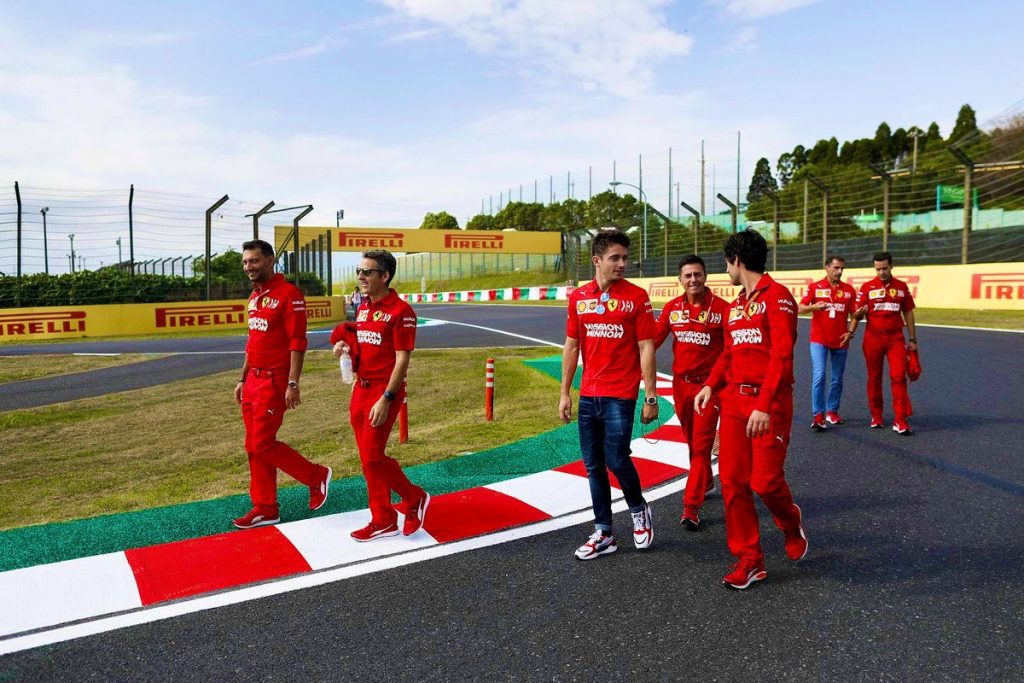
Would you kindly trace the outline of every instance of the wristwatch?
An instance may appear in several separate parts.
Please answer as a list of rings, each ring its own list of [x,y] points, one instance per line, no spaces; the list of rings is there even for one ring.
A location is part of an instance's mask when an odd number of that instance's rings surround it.
[[[385,390],[382,397],[389,401],[393,401],[396,397],[395,393],[388,390]]]
[[[287,386],[291,388],[298,389],[299,385],[297,381],[289,380],[287,384]]]
[[[656,396],[647,396],[644,401],[646,405],[658,405],[658,400]]]

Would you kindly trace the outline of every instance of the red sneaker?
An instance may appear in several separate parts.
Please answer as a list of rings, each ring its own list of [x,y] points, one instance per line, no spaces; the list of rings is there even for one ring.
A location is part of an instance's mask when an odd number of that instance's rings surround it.
[[[353,539],[360,542],[367,542],[379,538],[398,535],[399,531],[397,522],[393,522],[388,525],[380,525],[371,521],[367,526],[352,532],[350,534]]]
[[[314,485],[309,487],[309,509],[314,511],[320,509],[325,503],[327,499],[329,487],[332,477],[332,468],[323,466],[322,479]]]
[[[811,426],[813,430],[821,432],[827,430],[827,425],[825,419],[824,413],[816,413],[813,418]]]
[[[870,428],[873,429],[880,429],[884,428],[884,423],[881,417],[874,417],[874,415],[871,419]]]
[[[785,532],[785,550],[790,560],[795,561],[801,560],[808,553],[809,545],[806,535],[802,526],[802,513],[799,506],[795,505],[798,512],[799,523],[795,531]]]
[[[767,575],[763,561],[756,563],[747,560],[743,560],[733,565],[732,571],[723,578],[723,583],[726,587],[738,590],[746,589],[756,582],[766,579]]]
[[[825,418],[826,422],[830,424],[835,425],[843,424],[843,420],[837,412],[833,411],[826,412]]]
[[[914,433],[908,423],[904,420],[895,420],[892,426],[893,431],[894,431],[901,435],[910,435]]]
[[[431,498],[429,493],[425,492],[414,510],[411,510],[406,514],[403,526],[403,534],[409,536],[415,533],[421,529],[424,523],[425,517]]]
[[[233,525],[240,529],[247,529],[276,524],[280,521],[279,514],[275,511],[255,507],[244,516],[233,520]]]
[[[700,530],[702,524],[699,515],[699,507],[691,505],[685,505],[683,513],[679,521],[687,531],[696,531]]]

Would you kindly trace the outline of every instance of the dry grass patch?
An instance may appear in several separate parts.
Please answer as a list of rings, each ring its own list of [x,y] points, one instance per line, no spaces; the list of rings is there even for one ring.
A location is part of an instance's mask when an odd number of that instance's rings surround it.
[[[33,354],[35,355],[0,356],[0,384],[4,383],[113,367],[163,357],[155,354],[123,354],[115,356],[104,356],[61,354]],[[0,346],[0,354],[4,351]]]
[[[211,376],[41,408],[0,413],[0,431],[6,450],[0,482],[0,529],[206,499],[248,491],[248,472],[240,410],[232,397],[237,370]],[[513,441],[557,426],[557,381],[520,364],[522,359],[551,355],[556,349],[504,348],[415,352],[410,370],[410,442],[398,447],[396,426],[390,452],[405,465],[435,461]],[[338,478],[362,473],[348,420],[349,388],[339,382],[337,361],[326,352],[309,352],[302,382],[302,406],[287,416],[279,436],[309,457],[332,467]],[[497,360],[497,420],[491,424],[483,421],[484,361],[490,356]],[[294,483],[282,474],[281,484]]]

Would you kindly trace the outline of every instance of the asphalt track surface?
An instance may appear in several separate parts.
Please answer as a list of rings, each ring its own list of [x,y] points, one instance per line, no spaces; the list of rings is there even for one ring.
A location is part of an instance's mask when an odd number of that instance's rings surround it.
[[[298,591],[0,657],[0,679],[55,680],[69,676],[124,680],[272,680],[305,678],[339,680],[548,679],[867,680],[1020,680],[1024,671],[1024,562],[1024,416],[1024,376],[1020,371],[1023,335],[930,328],[919,329],[925,375],[911,387],[916,435],[902,438],[889,430],[869,430],[859,340],[848,361],[843,409],[847,423],[821,435],[808,430],[809,370],[806,321],[802,321],[797,348],[796,418],[786,473],[804,514],[810,545],[808,559],[796,564],[785,559],[781,536],[760,506],[769,578],[748,592],[727,591],[719,583],[728,565],[720,497],[705,505],[706,531],[688,534],[675,524],[680,506],[674,496],[655,502],[656,545],[646,553],[635,552],[628,540],[626,514],[615,517],[622,534],[619,552],[584,564],[570,556],[589,531],[585,525]],[[419,315],[499,328],[554,342],[562,342],[564,311],[559,308],[420,305]],[[455,346],[470,346],[471,329],[445,326],[421,330],[423,346],[438,332]],[[477,330],[481,344],[507,344],[510,340]],[[669,354],[660,352],[659,369],[668,371]]]

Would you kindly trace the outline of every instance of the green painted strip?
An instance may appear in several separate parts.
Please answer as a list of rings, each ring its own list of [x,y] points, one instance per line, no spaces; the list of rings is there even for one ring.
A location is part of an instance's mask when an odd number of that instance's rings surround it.
[[[233,530],[230,520],[248,511],[249,497],[242,494],[216,499],[52,524],[27,527],[0,532],[0,572],[25,567],[216,534]],[[443,461],[405,468],[409,478],[434,494],[450,493],[547,470],[579,459],[577,424],[570,423],[541,434],[498,447]],[[303,486],[283,487],[279,493],[282,520],[290,521],[366,508],[368,504],[364,478],[354,477],[332,481],[330,497],[325,507],[313,514],[308,509],[308,490]],[[539,371],[560,379],[561,355],[524,361]],[[639,406],[632,437],[637,438],[656,427],[639,425]],[[662,422],[672,415],[671,406],[662,401]],[[577,370],[576,387],[581,374]],[[552,410],[557,407],[553,395]]]

